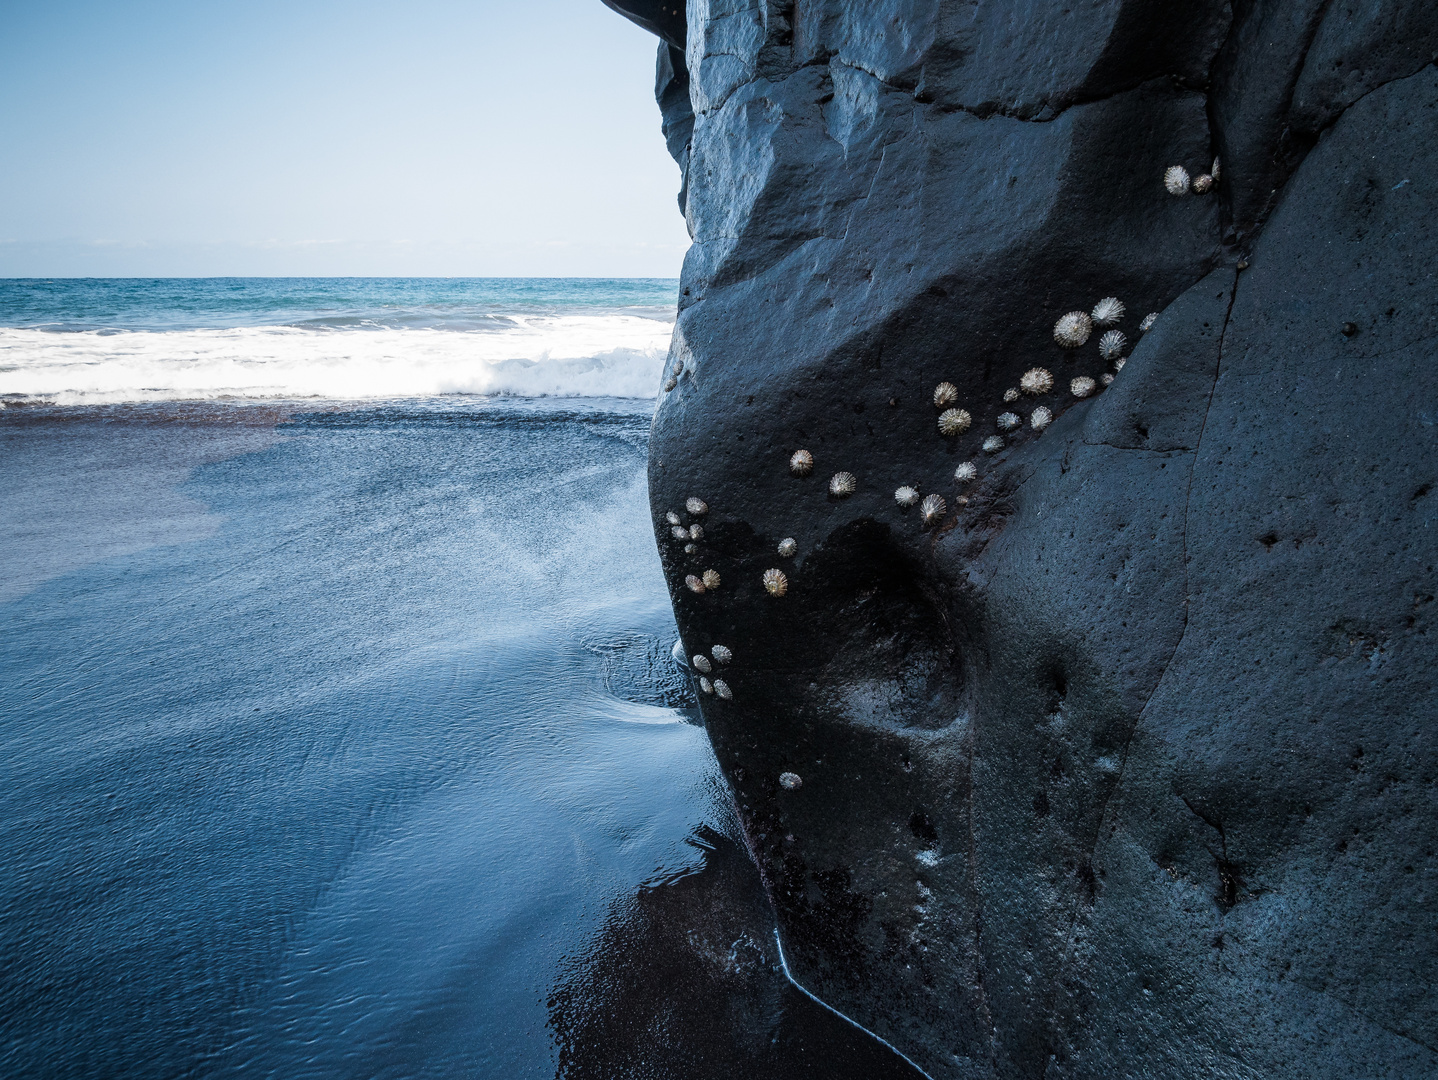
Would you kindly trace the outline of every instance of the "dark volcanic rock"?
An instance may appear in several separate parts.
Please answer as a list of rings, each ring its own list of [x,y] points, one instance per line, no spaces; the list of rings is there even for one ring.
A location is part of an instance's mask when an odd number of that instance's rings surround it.
[[[901,1048],[934,1077],[1427,1077],[1438,1075],[1438,712],[1434,622],[1438,501],[1438,231],[1438,4],[1426,3],[1068,4],[690,1],[684,53],[662,46],[660,93],[693,240],[651,446],[652,509],[683,638],[691,654],[726,644],[733,700],[703,697],[704,715],[801,982]],[[1090,341],[1066,352],[1051,339],[1056,318],[1108,295],[1124,300],[1131,357],[1116,373]],[[1224,164],[1214,192],[1175,198],[1161,183],[1168,165],[1205,173],[1216,155]],[[930,395],[951,381],[973,427],[944,438]],[[1025,423],[993,454],[980,449],[1008,410],[1027,418],[1041,404],[1057,418],[1042,432]],[[948,512],[934,528],[893,499],[899,484],[944,496]],[[1032,367],[1054,373],[1052,392],[1004,399]],[[671,534],[668,511],[704,529],[691,554]],[[1084,400],[1068,392],[1071,379],[1110,374],[1113,385]],[[831,497],[827,479],[842,469],[858,477],[852,497]],[[722,583],[698,595],[683,582],[709,568]],[[800,479],[786,463],[803,446],[818,464]],[[767,596],[761,574],[784,570],[788,594]]]

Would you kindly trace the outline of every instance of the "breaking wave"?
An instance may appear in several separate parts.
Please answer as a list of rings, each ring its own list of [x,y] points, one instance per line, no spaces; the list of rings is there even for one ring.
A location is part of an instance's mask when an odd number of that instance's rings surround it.
[[[36,328],[0,328],[0,402],[78,405],[163,401],[242,399],[303,399],[354,400],[469,395],[648,398],[656,395],[673,323],[627,314],[570,315],[510,315],[487,330],[387,327],[248,326],[216,329],[56,331]]]

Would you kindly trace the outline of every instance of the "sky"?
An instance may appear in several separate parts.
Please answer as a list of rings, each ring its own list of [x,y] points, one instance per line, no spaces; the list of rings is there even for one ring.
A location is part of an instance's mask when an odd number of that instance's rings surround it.
[[[688,238],[676,201],[680,175],[664,148],[653,92],[656,39],[594,0],[45,0],[0,2],[0,276],[677,276]]]

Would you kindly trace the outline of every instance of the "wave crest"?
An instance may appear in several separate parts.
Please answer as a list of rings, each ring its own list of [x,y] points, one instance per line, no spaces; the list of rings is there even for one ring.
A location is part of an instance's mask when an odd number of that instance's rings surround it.
[[[589,316],[513,316],[501,329],[489,331],[280,327],[252,327],[206,330],[53,332],[35,329],[0,328],[0,399],[71,405],[218,399],[299,399],[354,400],[469,395],[650,398],[656,394],[673,323],[629,315]]]

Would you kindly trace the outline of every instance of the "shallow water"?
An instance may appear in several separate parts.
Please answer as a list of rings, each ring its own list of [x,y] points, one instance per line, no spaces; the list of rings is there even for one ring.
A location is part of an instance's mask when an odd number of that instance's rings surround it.
[[[18,1076],[514,1077],[903,1076],[903,1063],[784,983],[756,871],[735,841],[729,802],[682,677],[668,657],[675,632],[650,529],[643,473],[651,402],[459,400],[368,404],[19,408],[0,413],[0,457],[9,492],[0,510],[0,650],[0,1074]]]

